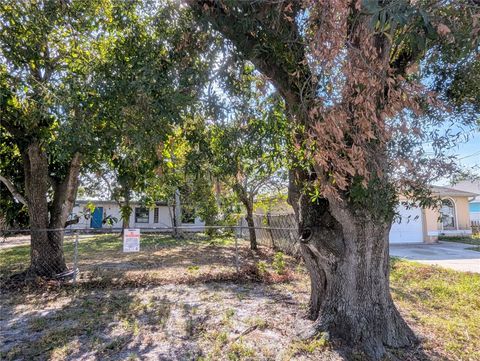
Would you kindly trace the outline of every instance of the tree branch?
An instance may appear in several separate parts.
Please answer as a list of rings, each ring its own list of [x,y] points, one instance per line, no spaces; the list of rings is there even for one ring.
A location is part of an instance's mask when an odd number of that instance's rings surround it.
[[[110,193],[110,198],[112,198],[120,207],[121,205],[121,203],[117,196],[115,196],[115,194],[109,180],[108,179],[103,172],[100,175],[100,176],[105,183]]]
[[[0,173],[0,180],[7,188],[11,193],[15,199],[24,205],[28,207],[28,206],[27,202],[25,198],[16,188],[9,180],[2,175]]]
[[[75,216],[75,218],[66,221],[64,227],[65,228],[71,225],[78,224],[80,219],[80,217],[79,216]]]
[[[76,152],[71,159],[67,173],[64,179],[58,182],[54,187],[54,192],[53,201],[51,205],[50,227],[63,227],[73,207],[78,187],[79,179],[78,180],[81,165],[82,155],[78,152]]]
[[[294,1],[287,1],[280,4],[265,2],[240,2],[233,7],[229,7],[221,1],[211,0],[186,0],[187,4],[191,7],[199,18],[206,20],[218,31],[231,41],[244,56],[254,63],[259,70],[268,77],[290,106],[305,106],[304,101],[310,101],[309,97],[315,94],[316,85],[312,78],[303,46],[303,40],[297,28],[295,21],[289,21],[283,15],[283,10],[287,7],[297,8],[298,4]],[[282,56],[271,56],[273,48],[281,47]]]

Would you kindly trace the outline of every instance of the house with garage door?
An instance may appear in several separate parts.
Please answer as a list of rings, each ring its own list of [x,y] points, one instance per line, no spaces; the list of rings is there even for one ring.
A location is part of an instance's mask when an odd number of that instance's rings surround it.
[[[448,187],[432,186],[433,195],[441,198],[442,205],[441,209],[413,207],[406,207],[400,204],[397,208],[398,218],[392,225],[390,233],[390,243],[417,243],[419,242],[432,243],[437,241],[439,236],[455,236],[472,235],[470,216],[470,202],[478,196],[478,193],[470,192]]]
[[[129,223],[130,228],[148,229],[154,231],[170,230],[173,224],[174,216],[178,220],[177,225],[183,227],[183,230],[200,231],[204,230],[204,223],[200,218],[195,215],[195,211],[189,207],[185,206],[175,211],[172,207],[163,202],[156,202],[154,206],[147,207],[140,203],[135,202],[131,202],[132,212],[130,216]],[[96,200],[77,200],[74,206],[71,214],[71,218],[78,218],[78,222],[68,227],[72,229],[87,229],[91,228],[100,229],[122,228],[122,222],[119,204],[114,201]]]

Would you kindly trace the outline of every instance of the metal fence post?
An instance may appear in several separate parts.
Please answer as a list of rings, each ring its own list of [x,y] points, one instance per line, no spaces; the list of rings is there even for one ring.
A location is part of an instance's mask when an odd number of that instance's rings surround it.
[[[74,271],[73,276],[73,283],[75,286],[78,270],[78,248],[79,236],[78,231],[75,232],[74,251],[73,270]]]

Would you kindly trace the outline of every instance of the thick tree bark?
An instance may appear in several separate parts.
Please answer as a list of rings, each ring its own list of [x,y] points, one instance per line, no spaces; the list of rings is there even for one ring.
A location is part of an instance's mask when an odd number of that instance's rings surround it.
[[[416,343],[416,337],[397,311],[390,295],[389,286],[389,260],[388,237],[390,226],[388,222],[372,219],[370,215],[364,212],[354,211],[347,205],[341,201],[322,199],[314,203],[305,195],[295,196],[296,186],[291,186],[292,194],[290,200],[296,203],[297,216],[299,220],[300,249],[310,275],[311,283],[311,293],[308,317],[316,321],[313,328],[302,332],[301,337],[311,337],[321,331],[328,331],[331,336],[340,338],[365,350],[372,359],[380,359],[385,351],[385,347],[405,347]]]
[[[49,231],[49,214],[47,194],[49,188],[48,171],[48,163],[47,158],[38,143],[34,143],[29,146],[24,154],[25,188],[28,205],[29,216],[30,220],[31,234],[30,264],[29,273],[42,276],[51,276],[66,270],[66,266],[62,248],[63,236],[63,231]]]
[[[67,270],[63,250],[64,228],[68,217],[72,210],[78,186],[78,177],[81,160],[79,154],[74,155],[65,178],[58,182],[49,179],[49,173],[47,156],[38,142],[32,142],[23,153],[26,197],[30,219],[31,235],[31,259],[28,273],[33,275],[50,277]],[[49,183],[53,183],[53,198],[50,208],[48,200]]]
[[[314,320],[318,317],[323,293],[325,289],[326,281],[326,276],[319,265],[315,254],[310,251],[305,247],[300,247],[300,251],[310,276],[310,282],[311,290],[307,314],[307,318]],[[300,169],[292,169],[289,172],[288,202],[294,210],[295,217],[297,224],[301,224],[300,203],[301,195],[300,184],[309,178],[308,174],[304,171]],[[309,234],[303,234],[299,227],[299,237],[307,238]]]

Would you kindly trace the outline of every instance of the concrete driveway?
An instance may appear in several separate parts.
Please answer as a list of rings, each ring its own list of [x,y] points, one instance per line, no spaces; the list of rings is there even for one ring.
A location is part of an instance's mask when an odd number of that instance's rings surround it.
[[[480,252],[467,249],[472,247],[472,245],[450,242],[442,242],[435,244],[422,244],[417,243],[407,244],[390,244],[390,255],[427,264],[436,265],[460,271],[464,271],[480,273]]]

